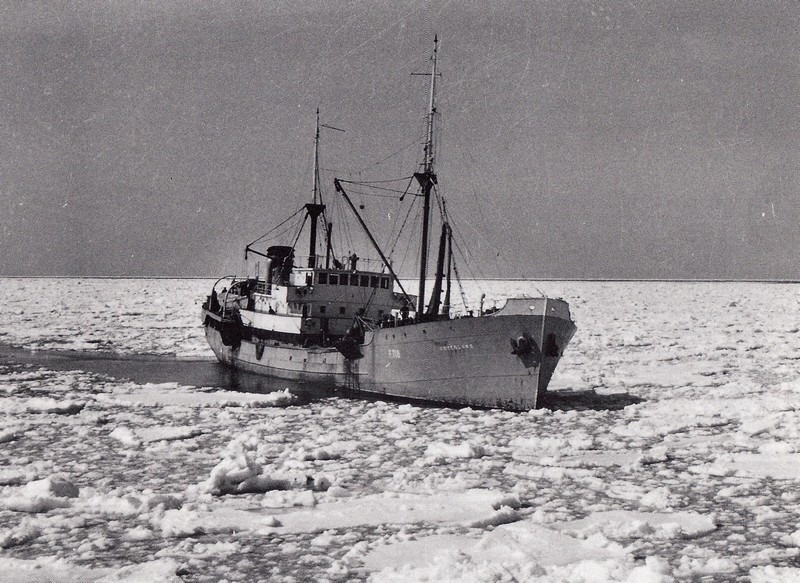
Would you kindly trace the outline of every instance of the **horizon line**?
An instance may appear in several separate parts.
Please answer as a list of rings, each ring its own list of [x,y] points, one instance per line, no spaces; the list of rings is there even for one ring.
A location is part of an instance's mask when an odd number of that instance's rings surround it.
[[[464,281],[542,281],[575,282],[598,282],[645,283],[649,282],[658,283],[764,283],[787,284],[800,284],[800,279],[711,278],[604,278],[524,277],[474,277],[465,279]],[[170,276],[162,275],[140,276],[109,275],[0,275],[0,279],[107,279],[130,280],[164,279],[181,280],[213,280],[220,279],[216,276]],[[400,280],[414,281],[418,278],[413,277],[399,277]]]

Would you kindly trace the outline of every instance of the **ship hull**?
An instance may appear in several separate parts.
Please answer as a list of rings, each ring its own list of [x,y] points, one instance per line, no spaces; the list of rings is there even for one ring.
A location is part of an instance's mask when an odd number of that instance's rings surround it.
[[[434,321],[367,331],[357,351],[360,357],[348,358],[333,347],[304,347],[287,343],[225,338],[220,326],[208,325],[210,313],[206,315],[206,338],[219,361],[238,369],[275,378],[312,382],[359,392],[452,405],[525,410],[536,408],[575,329],[565,301],[537,299],[516,300],[510,308],[489,316]]]
[[[375,331],[371,345],[364,346],[365,360],[356,362],[360,372],[365,367],[370,374],[357,375],[358,387],[362,391],[443,403],[520,410],[534,409],[548,385],[561,356],[543,356],[539,349],[526,355],[514,355],[511,341],[525,335],[536,338],[542,327],[542,316],[520,316],[470,318],[421,324],[407,331],[401,328]],[[573,330],[567,324],[560,326],[553,319],[546,323],[546,335],[555,334],[565,345]]]
[[[345,358],[334,348],[307,348],[286,342],[261,344],[257,341],[243,339],[232,344],[224,338],[224,332],[207,324],[204,329],[207,341],[220,363],[251,373],[275,378],[296,381],[308,381],[330,386],[342,386],[346,383]]]

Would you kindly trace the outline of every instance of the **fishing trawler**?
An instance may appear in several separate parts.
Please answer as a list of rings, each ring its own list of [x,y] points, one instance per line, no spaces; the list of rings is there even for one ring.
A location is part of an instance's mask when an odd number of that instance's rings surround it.
[[[438,39],[434,41],[431,63],[429,103],[423,159],[409,184],[416,184],[415,196],[423,202],[417,296],[410,296],[347,191],[351,182],[335,178],[335,187],[381,260],[361,260],[355,253],[340,261],[332,251],[332,225],[327,219],[319,185],[319,111],[314,144],[314,187],[312,199],[298,211],[309,226],[308,255],[296,247],[301,233],[292,239],[296,244],[258,247],[263,238],[245,246],[245,257],[257,257],[254,273],[243,277],[227,276],[216,281],[201,310],[206,338],[219,361],[234,368],[272,377],[319,383],[352,391],[453,405],[524,410],[536,408],[575,329],[567,302],[549,297],[509,297],[500,309],[455,313],[450,302],[453,267],[453,230],[437,188],[434,149]],[[442,213],[436,268],[430,295],[426,294],[432,199]],[[325,240],[317,241],[321,225]]]

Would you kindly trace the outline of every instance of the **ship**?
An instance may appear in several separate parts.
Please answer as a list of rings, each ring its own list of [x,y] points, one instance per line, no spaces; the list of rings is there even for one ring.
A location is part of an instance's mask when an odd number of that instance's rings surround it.
[[[566,300],[548,297],[508,297],[500,307],[455,310],[450,301],[454,270],[453,231],[443,200],[439,198],[434,149],[437,113],[436,102],[438,42],[436,37],[430,60],[430,84],[422,157],[411,177],[415,196],[422,202],[417,281],[397,277],[392,260],[382,249],[349,193],[351,182],[335,177],[334,187],[380,260],[361,260],[356,253],[340,259],[332,251],[332,224],[328,221],[319,183],[320,122],[318,109],[314,145],[314,185],[312,198],[296,211],[304,217],[300,230],[308,224],[308,248],[299,245],[301,231],[287,243],[259,247],[263,237],[245,246],[245,259],[256,263],[246,276],[226,276],[215,281],[202,306],[202,321],[209,346],[222,364],[251,373],[345,390],[348,395],[365,395],[460,407],[497,408],[522,412],[539,407],[555,370],[576,329]],[[429,278],[429,259],[434,206],[439,208],[441,228],[434,277]],[[404,287],[410,280],[418,285],[417,295],[410,295]]]

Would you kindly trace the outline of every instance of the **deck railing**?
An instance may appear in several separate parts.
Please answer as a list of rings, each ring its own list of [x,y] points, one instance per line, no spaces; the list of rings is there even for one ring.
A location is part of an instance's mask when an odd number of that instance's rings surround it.
[[[317,255],[315,256],[295,256],[294,263],[296,268],[305,268],[310,267],[318,269],[323,269],[353,271],[357,270],[379,272],[383,271],[385,267],[383,261],[379,259],[363,258],[352,255],[339,258],[330,258],[330,261],[323,255]]]

